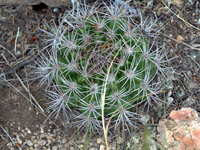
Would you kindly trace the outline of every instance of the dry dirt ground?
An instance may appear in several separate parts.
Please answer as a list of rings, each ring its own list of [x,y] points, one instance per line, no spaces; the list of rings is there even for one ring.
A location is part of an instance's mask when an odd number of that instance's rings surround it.
[[[61,134],[55,137],[55,139],[59,137],[61,141],[63,134],[60,132],[64,131],[66,135],[66,140],[77,141],[79,136],[72,135],[75,129],[61,120],[53,120],[55,124],[51,124],[49,120],[44,123],[47,117],[42,114],[34,105],[36,104],[22,85],[16,75],[16,74],[25,81],[25,85],[41,106],[45,109],[45,95],[43,87],[37,88],[37,81],[31,79],[29,74],[28,66],[35,65],[34,59],[31,59],[34,53],[34,49],[41,49],[44,45],[41,38],[42,32],[38,29],[39,27],[43,28],[43,24],[44,20],[48,22],[52,19],[58,20],[66,8],[50,8],[46,6],[39,7],[37,6],[0,6],[0,43],[4,48],[0,47],[0,103],[0,124],[18,144],[12,149],[20,149],[19,147],[23,147],[22,149],[28,149],[28,140],[35,141],[29,137],[38,136],[33,133],[53,133],[57,130]],[[158,16],[162,16],[158,21],[166,26],[162,30],[161,36],[165,35],[166,45],[170,50],[168,58],[176,56],[178,57],[168,64],[174,68],[174,72],[168,74],[167,84],[168,88],[165,93],[166,96],[170,91],[171,93],[170,98],[173,100],[166,109],[166,118],[171,110],[179,109],[182,107],[190,107],[200,112],[199,102],[200,104],[200,57],[199,53],[200,47],[200,4],[196,1],[187,4],[185,3],[181,6],[175,3],[170,4],[166,3],[177,16],[168,10],[161,1],[157,0],[153,1],[153,5],[147,6],[147,3],[141,3],[135,7],[138,9],[145,9],[144,13],[150,13],[155,12]],[[157,126],[156,125],[159,119],[163,118],[164,110],[160,110],[150,109],[150,119],[148,124]],[[12,145],[8,144],[12,141],[0,127],[0,149],[4,150],[11,149]],[[64,143],[57,140],[50,139],[49,147],[60,145]],[[89,146],[99,149],[101,147],[101,143],[93,139],[94,143]],[[38,149],[45,149],[48,147],[41,144]],[[48,137],[39,137],[47,141]],[[123,147],[124,142],[120,142],[121,146]],[[142,133],[143,128],[137,132]],[[76,144],[72,144],[76,150]],[[4,77],[2,73],[7,73]],[[17,42],[15,45],[16,37],[17,37]],[[25,95],[23,96],[20,92],[21,92]],[[33,105],[29,100],[28,99],[32,101]],[[56,125],[60,128],[57,129]],[[21,141],[16,139],[21,139]]]

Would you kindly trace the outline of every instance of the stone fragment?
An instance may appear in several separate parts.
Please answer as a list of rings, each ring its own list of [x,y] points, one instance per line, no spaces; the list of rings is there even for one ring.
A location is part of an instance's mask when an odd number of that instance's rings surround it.
[[[70,147],[70,150],[75,150],[74,147]]]
[[[27,133],[31,134],[31,132],[28,128]]]
[[[39,140],[38,143],[38,145],[43,146],[46,144],[46,140]]]
[[[98,138],[97,140],[97,144],[100,144],[102,140]]]
[[[9,147],[13,145],[12,144],[14,143],[11,142],[7,143],[8,148]]]
[[[143,123],[141,124],[146,125],[150,118],[151,117],[147,114],[142,114],[140,118],[138,119]]]
[[[19,138],[17,138],[17,142],[20,144],[22,144],[22,140]]]
[[[105,150],[105,147],[102,145],[100,145],[100,149],[98,150]]]
[[[195,89],[199,88],[199,85],[198,84],[194,82],[190,82],[188,87],[190,88],[188,89]]]
[[[197,112],[191,108],[183,108],[177,111],[172,111],[169,116],[170,119],[163,119],[159,121],[159,124],[157,128],[158,132],[158,142],[168,150],[190,150],[195,149],[199,150],[200,148],[200,119],[198,116]]]
[[[27,142],[26,142],[28,146],[31,146],[29,147],[33,146],[33,142],[31,140],[27,140]]]
[[[37,148],[38,146],[38,144],[34,144],[34,147]]]
[[[184,4],[183,0],[172,0],[168,1],[168,2],[173,4],[180,8],[181,10],[183,8]]]
[[[182,108],[181,110],[177,111],[172,111],[169,116],[172,120],[187,121],[194,120],[192,119],[198,118],[198,115],[195,110],[194,110],[190,108]]]
[[[53,150],[57,150],[58,149],[57,146],[53,146],[52,149]]]

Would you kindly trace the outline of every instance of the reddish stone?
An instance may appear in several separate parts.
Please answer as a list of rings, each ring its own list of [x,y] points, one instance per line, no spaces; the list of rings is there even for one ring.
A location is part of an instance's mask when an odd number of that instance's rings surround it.
[[[183,115],[183,112],[173,111],[172,111],[169,116],[172,120],[180,119]]]
[[[183,134],[185,134],[181,128],[176,129],[179,130],[174,133],[174,137],[176,140],[180,140],[184,138],[185,135]]]
[[[157,129],[159,133],[157,137],[159,142],[164,146],[165,143],[165,148],[168,150],[200,150],[200,120],[196,111],[190,108],[182,108],[181,110],[177,111],[172,111],[169,116],[172,120],[167,119],[163,119],[159,121],[159,125]]]
[[[199,150],[200,147],[198,146],[200,142],[199,140],[200,140],[199,138],[193,137],[190,135],[189,135],[185,137],[181,140],[183,144],[184,144],[188,147],[193,147],[193,149],[195,149]]]
[[[172,111],[169,116],[172,120],[177,120],[186,121],[195,120],[193,119],[198,118],[198,115],[195,110],[194,110],[190,108],[183,108],[177,111]]]
[[[200,129],[197,129],[192,132],[192,136],[199,138],[200,138]]]

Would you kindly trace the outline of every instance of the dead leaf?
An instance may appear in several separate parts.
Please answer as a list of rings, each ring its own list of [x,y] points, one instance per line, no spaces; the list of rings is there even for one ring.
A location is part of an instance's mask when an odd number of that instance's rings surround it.
[[[29,41],[32,43],[36,42],[34,41],[37,40],[39,39],[35,36],[33,36]]]
[[[15,38],[11,38],[13,39],[10,41],[12,47],[14,44]]]
[[[102,31],[98,29],[98,25],[96,24],[95,23],[94,27],[96,30],[101,32]]]
[[[181,42],[185,39],[181,36],[179,34],[177,37],[177,41],[180,42]]]

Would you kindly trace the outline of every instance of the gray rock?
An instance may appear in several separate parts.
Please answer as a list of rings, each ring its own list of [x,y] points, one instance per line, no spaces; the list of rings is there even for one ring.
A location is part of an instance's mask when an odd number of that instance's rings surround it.
[[[200,86],[198,84],[194,82],[190,82],[188,87],[190,88],[188,89],[196,89]]]
[[[62,145],[60,144],[56,146],[60,149],[62,148]]]
[[[62,143],[66,143],[66,140],[64,139],[62,139]]]
[[[33,146],[33,142],[31,140],[27,140],[27,142],[26,142],[28,146],[31,146],[29,147]]]
[[[45,140],[40,140],[39,142],[38,140],[38,145],[43,146],[47,143],[46,142]]]
[[[53,150],[57,150],[57,146],[53,146],[52,149]]]
[[[43,132],[40,136],[42,138],[46,137],[45,136]]]
[[[34,147],[37,148],[38,146],[38,144],[34,144]]]

